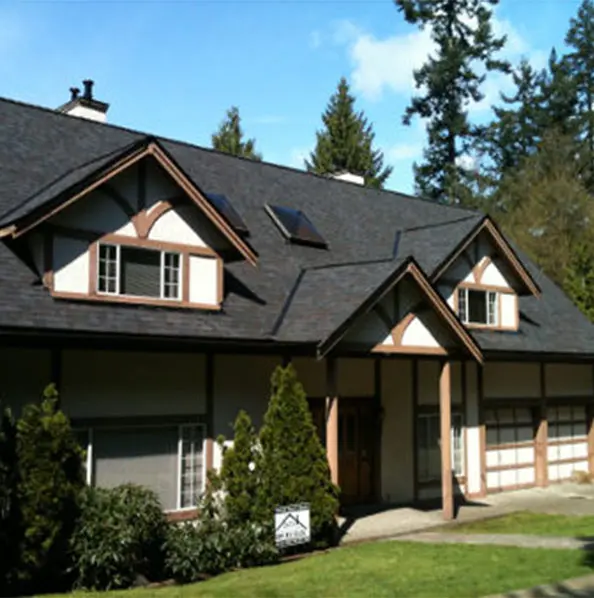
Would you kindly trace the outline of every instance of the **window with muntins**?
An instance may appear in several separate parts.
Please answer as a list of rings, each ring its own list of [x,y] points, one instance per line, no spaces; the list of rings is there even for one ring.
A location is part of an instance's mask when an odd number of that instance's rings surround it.
[[[422,483],[441,479],[440,417],[438,413],[422,413],[417,417],[417,458],[418,480]],[[452,451],[452,470],[457,475],[464,475],[463,458],[464,450],[462,428],[462,413],[452,413],[451,435]]]
[[[464,288],[458,289],[458,314],[462,322],[469,324],[477,324],[491,326],[496,326],[499,324],[498,319],[498,293],[491,291],[486,291],[478,289]]]
[[[98,254],[97,285],[98,292],[103,294],[179,300],[181,296],[181,261],[180,254],[149,249],[116,245],[100,244]]]

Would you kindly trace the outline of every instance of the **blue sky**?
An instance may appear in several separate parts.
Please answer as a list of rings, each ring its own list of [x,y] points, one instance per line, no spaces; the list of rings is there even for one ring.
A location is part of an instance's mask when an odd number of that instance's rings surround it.
[[[377,141],[395,170],[387,187],[406,192],[412,191],[412,162],[420,157],[424,141],[423,124],[403,127],[400,117],[412,94],[412,69],[423,61],[431,49],[429,36],[406,24],[390,0],[237,0],[139,1],[130,0],[28,1],[0,3],[0,95],[53,108],[69,99],[68,88],[87,77],[96,80],[95,97],[111,103],[108,122],[208,146],[213,133],[230,105],[238,105],[247,135],[255,137],[265,160],[299,168],[313,145],[321,114],[341,75],[348,78],[362,108],[375,126]],[[523,56],[542,66],[552,45],[561,48],[569,19],[578,9],[579,0],[502,0],[496,14],[496,29],[509,35],[507,57],[515,63]],[[472,107],[473,118],[483,121],[506,82],[497,77],[488,81],[484,104]]]

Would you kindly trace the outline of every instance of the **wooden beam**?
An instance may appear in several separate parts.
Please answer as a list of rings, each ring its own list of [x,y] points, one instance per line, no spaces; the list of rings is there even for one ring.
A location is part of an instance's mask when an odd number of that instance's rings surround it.
[[[439,384],[440,412],[440,422],[442,485],[442,515],[445,520],[452,520],[454,517],[454,508],[453,485],[451,434],[451,363],[445,360],[441,365]]]
[[[548,428],[547,413],[546,390],[546,366],[542,361],[539,365],[540,369],[540,396],[539,405],[537,409],[537,418],[535,436],[535,481],[537,487],[544,487],[548,486]]]
[[[338,485],[339,481],[338,454],[338,404],[336,370],[336,360],[330,357],[326,362],[326,448],[331,477],[333,483]]]

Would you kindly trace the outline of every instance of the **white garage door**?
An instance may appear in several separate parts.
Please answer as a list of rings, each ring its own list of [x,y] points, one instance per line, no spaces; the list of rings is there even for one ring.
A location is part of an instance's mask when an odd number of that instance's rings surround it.
[[[550,481],[555,481],[569,479],[575,471],[588,471],[587,415],[585,406],[565,405],[559,406],[547,407],[548,425],[548,475]]]
[[[487,491],[495,491],[535,485],[535,462],[534,427],[532,409],[527,406],[517,408],[488,408],[485,412],[486,434]]]

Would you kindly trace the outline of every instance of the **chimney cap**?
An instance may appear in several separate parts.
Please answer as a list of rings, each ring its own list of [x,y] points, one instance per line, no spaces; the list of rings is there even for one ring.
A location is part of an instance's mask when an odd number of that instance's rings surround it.
[[[92,90],[94,83],[94,81],[90,79],[85,79],[83,82],[84,89],[83,98],[89,100],[93,99],[93,90]]]
[[[70,87],[69,90],[71,94],[71,101],[75,100],[79,97],[80,91],[81,90],[77,87]]]

